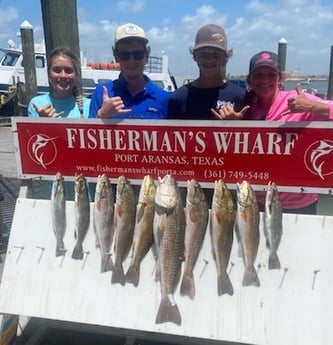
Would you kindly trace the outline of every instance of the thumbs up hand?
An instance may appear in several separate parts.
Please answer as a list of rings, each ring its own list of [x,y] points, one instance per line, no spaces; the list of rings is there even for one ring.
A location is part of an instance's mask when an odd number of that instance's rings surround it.
[[[103,85],[103,102],[102,106],[99,110],[98,113],[98,117],[101,118],[108,118],[118,114],[127,113],[133,111],[130,109],[126,109],[123,101],[121,97],[119,96],[109,97],[107,88]]]
[[[311,112],[312,106],[314,101],[309,99],[303,91],[299,85],[297,85],[295,89],[297,93],[297,95],[288,99],[287,103],[288,109],[280,115],[284,116],[292,113]]]

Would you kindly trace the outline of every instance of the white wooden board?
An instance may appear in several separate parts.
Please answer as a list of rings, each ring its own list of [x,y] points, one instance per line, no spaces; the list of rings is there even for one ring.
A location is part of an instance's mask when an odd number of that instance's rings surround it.
[[[0,313],[16,314],[48,319],[115,327],[184,336],[244,343],[274,345],[332,345],[333,329],[331,325],[333,314],[333,216],[310,216],[284,215],[284,232],[279,251],[282,270],[267,270],[268,255],[262,230],[256,266],[259,270],[260,287],[242,287],[243,264],[237,253],[237,246],[234,240],[229,271],[235,294],[217,297],[216,268],[211,255],[210,238],[208,233],[195,270],[196,295],[194,301],[179,295],[179,288],[175,295],[182,317],[182,326],[169,323],[155,324],[156,313],[160,302],[160,285],[154,281],[155,262],[150,251],[141,264],[141,276],[139,286],[111,284],[111,272],[100,273],[100,253],[96,247],[92,224],[83,243],[84,250],[90,252],[84,261],[70,259],[74,244],[74,202],[67,202],[67,229],[65,237],[65,245],[68,251],[65,257],[55,257],[55,238],[52,232],[49,201],[19,198],[16,206],[0,290]],[[124,265],[126,270],[129,263],[129,258]]]

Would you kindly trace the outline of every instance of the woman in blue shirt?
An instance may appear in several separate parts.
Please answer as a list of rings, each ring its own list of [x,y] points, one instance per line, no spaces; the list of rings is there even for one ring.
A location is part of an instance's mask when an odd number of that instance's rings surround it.
[[[80,76],[79,72],[81,67],[79,59],[68,49],[64,47],[58,47],[51,52],[48,58],[49,93],[33,97],[29,103],[28,108],[28,117],[50,117],[73,118],[87,118],[89,113],[90,99],[83,97]],[[43,198],[50,199],[52,187],[52,182],[47,180],[41,180],[43,194]],[[74,186],[73,182],[65,181],[66,199],[70,200],[74,200]]]
[[[48,70],[49,86],[50,92],[46,94],[36,96],[31,99],[28,106],[28,117],[37,117],[41,116],[48,117],[77,118],[84,117],[88,118],[90,103],[90,99],[83,97],[82,92],[80,76],[79,72],[81,67],[79,59],[68,49],[64,47],[58,47],[51,52],[48,58]]]

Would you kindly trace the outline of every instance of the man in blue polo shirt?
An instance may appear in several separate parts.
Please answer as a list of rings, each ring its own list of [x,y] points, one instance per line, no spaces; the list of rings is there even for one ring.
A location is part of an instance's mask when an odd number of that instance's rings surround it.
[[[152,82],[144,73],[144,67],[148,60],[150,49],[147,38],[143,29],[135,24],[128,23],[118,27],[115,37],[115,44],[113,48],[113,53],[116,60],[120,65],[120,74],[118,79],[97,86],[91,100],[90,111],[89,118],[122,118],[145,119],[163,119],[167,118],[169,93],[163,90]]]

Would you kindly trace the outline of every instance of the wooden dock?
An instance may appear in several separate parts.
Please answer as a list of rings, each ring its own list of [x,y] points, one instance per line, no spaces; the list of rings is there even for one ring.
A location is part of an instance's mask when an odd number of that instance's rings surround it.
[[[15,153],[13,137],[12,130],[10,125],[8,125],[8,119],[5,125],[0,126],[0,177],[13,178],[17,178],[17,170],[15,157]]]

